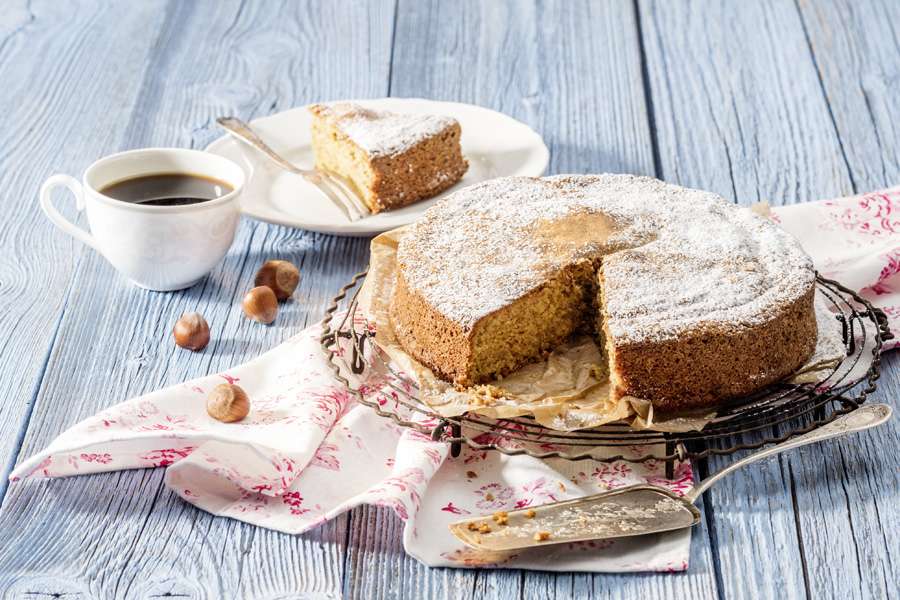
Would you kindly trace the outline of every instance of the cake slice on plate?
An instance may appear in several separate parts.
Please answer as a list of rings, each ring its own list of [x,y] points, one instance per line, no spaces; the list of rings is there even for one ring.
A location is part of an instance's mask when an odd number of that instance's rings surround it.
[[[395,209],[435,195],[457,183],[467,171],[468,164],[461,151],[460,142],[461,129],[457,120],[446,116],[419,114],[401,114],[372,110],[353,103],[313,104],[308,108],[312,115],[312,144],[317,168],[338,174],[349,180],[372,213]]]

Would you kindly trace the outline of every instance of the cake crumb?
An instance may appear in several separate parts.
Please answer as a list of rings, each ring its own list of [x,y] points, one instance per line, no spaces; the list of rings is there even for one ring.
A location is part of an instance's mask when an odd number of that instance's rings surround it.
[[[490,526],[486,523],[481,523],[478,530],[481,533],[489,533],[492,531]]]
[[[466,472],[466,477],[470,479],[476,478],[477,477],[477,473],[471,470]]]
[[[550,540],[550,533],[546,531],[539,531],[534,534],[533,539],[538,542]]]
[[[473,406],[493,406],[505,397],[503,390],[493,385],[486,384],[484,385],[478,385],[467,389],[470,397],[469,404]]]
[[[492,516],[493,520],[498,523],[498,525],[508,525],[508,513],[505,511],[497,511]]]
[[[609,379],[609,365],[593,364],[589,370],[590,375],[597,380],[603,382]]]
[[[535,517],[536,516],[536,512],[532,509],[528,509],[524,514],[525,518],[531,519]]]
[[[467,525],[467,529],[470,531],[476,531],[479,529],[479,525],[477,523],[473,522],[469,522]]]
[[[490,501],[494,501],[495,498],[492,493],[486,493],[485,496],[485,500]]]

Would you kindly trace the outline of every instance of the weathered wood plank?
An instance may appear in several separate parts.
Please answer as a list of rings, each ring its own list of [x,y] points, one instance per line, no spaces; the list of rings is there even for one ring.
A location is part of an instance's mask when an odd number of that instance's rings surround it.
[[[900,447],[900,424],[897,419],[866,435],[855,436],[845,441],[807,449],[789,469],[796,491],[800,527],[812,597],[842,596],[863,598],[888,597],[895,594],[900,577],[900,564],[896,559],[900,544],[897,525],[900,521],[900,476],[891,450]],[[900,136],[897,124],[900,114],[896,98],[900,90],[900,43],[897,26],[900,21],[900,6],[895,2],[868,2],[798,3],[810,47],[855,191],[863,192],[900,183]],[[900,388],[900,360],[895,352],[884,358],[883,376],[873,400],[895,404]]]
[[[398,8],[390,90],[394,96],[422,96],[474,103],[500,110],[531,125],[543,135],[551,151],[550,173],[615,171],[654,174],[653,151],[641,75],[640,50],[633,6],[623,3],[553,2],[547,4],[535,2],[488,3],[484,2],[401,2]],[[425,597],[456,596],[463,593],[479,597],[622,597],[710,597],[717,593],[706,530],[696,530],[692,569],[686,574],[673,577],[627,577],[581,574],[572,576],[533,572],[483,571],[467,574],[430,571],[408,566],[411,559],[397,552],[386,554],[389,567],[373,573],[379,552],[371,546],[372,527],[383,528],[378,539],[386,535],[400,536],[395,520],[374,515],[365,521],[351,521],[347,590],[368,589],[372,597],[407,598],[413,591]]]
[[[0,396],[6,400],[0,415],[0,497],[6,488],[6,477],[12,465],[46,365],[48,351],[55,336],[74,270],[85,250],[79,242],[58,233],[37,208],[37,191],[43,179],[60,170],[78,175],[94,156],[108,151],[122,135],[134,104],[136,92],[162,16],[148,6],[128,8],[17,2],[7,3],[0,13],[0,80],[4,84],[0,100],[0,205],[5,219],[0,235],[0,321]],[[120,25],[107,33],[106,43],[121,46],[121,51],[101,61],[93,59],[102,45],[88,33],[107,17]],[[70,196],[58,204],[69,219],[77,216]],[[113,95],[99,91],[117,89]]]
[[[493,597],[489,595],[478,596],[474,584],[478,574],[472,570],[449,569],[431,569],[405,554],[402,542],[403,522],[390,511],[377,507],[365,506],[354,510],[350,518],[348,536],[348,549],[343,591],[345,598],[430,598],[465,599],[475,597]]]
[[[860,192],[900,184],[900,104],[896,100],[900,93],[900,31],[900,4],[891,0],[811,2],[805,0],[798,3],[810,48],[854,186]]]
[[[663,179],[709,190],[744,204],[766,199],[774,204],[801,202],[850,194],[848,174],[796,10],[791,2],[777,1],[747,3],[641,3],[641,15]]]
[[[57,335],[19,456],[31,455],[72,423],[125,398],[244,362],[318,319],[335,289],[367,262],[367,240],[337,238],[245,221],[230,254],[208,279],[188,291],[170,294],[151,293],[130,287],[99,257],[89,252],[77,266]],[[0,588],[11,586],[19,593],[62,593],[78,588],[91,597],[137,597],[168,591],[194,597],[268,597],[294,595],[340,597],[346,538],[346,518],[335,520],[307,536],[287,536],[211,516],[186,505],[163,487],[161,470],[120,473],[40,483],[27,481],[10,487],[0,515],[0,528],[16,532],[15,542],[0,549]],[[120,83],[117,94],[133,100],[121,114],[108,110],[116,121],[93,150],[94,154],[147,145],[203,146],[218,135],[211,126],[215,117],[229,111],[248,118],[322,98],[386,95],[394,6],[386,3],[291,3],[276,10],[264,3],[171,3],[157,5],[151,15],[135,14],[133,28],[152,26],[152,53],[134,62],[142,71],[138,77]],[[264,259],[276,256],[296,261],[304,276],[295,300],[285,306],[274,327],[263,327],[242,318],[238,302]],[[198,310],[208,316],[215,338],[206,351],[192,355],[173,346],[169,331],[176,318],[186,310]],[[76,82],[108,53],[125,52],[131,42],[126,29],[121,38],[91,38],[95,44],[66,63]],[[84,99],[65,100],[52,108],[57,127],[78,115]],[[40,80],[49,67],[42,62],[22,67],[17,76]],[[48,126],[49,148],[66,148],[64,132]],[[39,98],[29,96],[23,81],[22,105],[39,105]],[[11,159],[18,166],[34,159],[20,150]],[[133,26],[123,16],[123,23],[105,22],[104,29]],[[45,64],[56,65],[64,56],[47,56]],[[100,114],[91,116],[91,127],[104,121]],[[334,23],[344,23],[341,35],[334,35]],[[53,32],[65,39],[67,29]],[[86,37],[76,29],[67,35]],[[347,13],[358,17],[347,23]]]
[[[271,5],[198,2],[119,9],[96,5],[18,4],[0,14],[0,77],[9,93],[0,94],[0,182],[7,190],[0,267],[0,337],[3,341],[0,389],[9,400],[35,397],[34,414],[19,457],[35,452],[69,424],[123,398],[241,362],[316,319],[333,290],[367,260],[365,240],[343,240],[245,222],[229,258],[204,285],[180,294],[158,295],[130,289],[100,260],[53,230],[28,202],[41,179],[56,168],[76,173],[95,156],[125,147],[166,144],[201,147],[215,136],[211,119],[230,110],[249,118],[315,99],[386,94],[392,16],[390,3],[293,5],[275,11]],[[615,170],[653,173],[650,121],[657,121],[659,173],[668,180],[716,190],[743,203],[764,198],[776,203],[813,199],[897,182],[898,161],[894,117],[897,74],[895,7],[885,2],[816,4],[739,6],[640,5],[652,100],[651,120],[645,107],[634,15],[625,3],[472,3],[400,6],[390,93],[478,102],[517,116],[544,133],[552,148],[551,172]],[[824,445],[724,481],[704,509],[710,529],[694,532],[691,571],[675,576],[605,576],[426,569],[402,553],[399,521],[389,513],[367,507],[308,536],[285,536],[211,517],[177,500],[161,487],[161,473],[146,471],[12,486],[0,512],[0,527],[16,533],[0,553],[0,586],[12,597],[74,593],[100,597],[184,594],[190,597],[360,596],[367,597],[529,597],[738,596],[886,596],[897,579],[897,474],[886,449],[897,448],[898,428],[895,424],[844,443]],[[276,254],[299,261],[305,277],[297,297],[271,329],[244,322],[235,304],[259,262]],[[170,346],[167,329],[183,310],[206,312],[219,336],[207,352],[186,356]],[[0,461],[18,448],[17,430],[31,408],[22,400],[0,414]],[[894,398],[900,385],[899,360],[889,356],[878,398]],[[83,81],[116,92],[100,98]],[[340,23],[347,35],[332,35],[332,23]],[[709,535],[718,541],[711,556]]]
[[[900,447],[900,428],[895,418],[878,429],[841,440],[803,449],[786,462],[782,470],[793,488],[797,506],[797,525],[803,547],[805,562],[809,575],[809,589],[812,597],[885,598],[896,595],[900,572],[896,559],[900,546],[897,524],[900,520],[900,474],[897,469],[895,448]],[[895,405],[900,389],[900,355],[894,352],[885,357],[885,373],[872,400]]]
[[[713,190],[744,205],[762,199],[781,205],[841,195],[853,192],[852,170],[834,122],[851,122],[860,116],[834,112],[822,90],[817,66],[832,59],[812,55],[799,14],[793,2],[696,4],[690,6],[648,2],[640,5],[663,177],[671,181]],[[871,479],[884,476],[887,487],[897,477],[875,448],[897,446],[896,425],[890,424],[874,432],[809,449],[752,468],[723,482],[707,494],[706,518],[713,535],[720,581],[726,597],[879,597],[887,592],[883,582],[897,579],[886,558],[897,543],[872,508],[888,503],[896,506],[896,492],[872,489]],[[881,149],[868,147],[860,140],[856,162],[884,156]],[[826,20],[830,32],[841,31],[845,24],[837,18]],[[732,459],[711,459],[710,468],[716,471]],[[862,471],[862,477],[845,466],[849,460]],[[892,372],[882,383],[892,386],[896,376]],[[897,523],[895,512],[885,521]]]

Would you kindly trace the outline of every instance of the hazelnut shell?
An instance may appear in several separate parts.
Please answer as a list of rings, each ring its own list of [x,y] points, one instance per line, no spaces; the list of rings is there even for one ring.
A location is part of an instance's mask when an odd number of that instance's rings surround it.
[[[278,310],[277,299],[272,289],[266,286],[260,286],[252,288],[244,297],[242,304],[244,314],[251,319],[266,324],[270,324],[275,320]]]
[[[206,347],[210,340],[210,331],[207,323],[203,316],[195,312],[183,314],[176,323],[173,329],[173,336],[176,344],[180,347],[194,351],[199,351]]]
[[[282,301],[287,299],[293,294],[299,283],[300,277],[299,271],[295,265],[288,261],[282,260],[270,260],[265,262],[258,272],[255,278],[255,285],[268,287],[273,290],[278,300]]]
[[[208,396],[206,408],[208,415],[219,421],[227,423],[241,421],[249,414],[250,402],[246,393],[240,386],[225,383],[216,386]]]

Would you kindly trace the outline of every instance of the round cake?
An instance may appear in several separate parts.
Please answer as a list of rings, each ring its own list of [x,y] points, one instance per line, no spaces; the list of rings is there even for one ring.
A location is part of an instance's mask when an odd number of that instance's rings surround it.
[[[652,178],[610,174],[495,179],[460,190],[428,210],[399,242],[397,277],[389,314],[403,349],[444,379],[464,387],[496,380],[547,353],[578,330],[594,333],[608,366],[614,397],[628,396],[646,399],[662,412],[711,406],[769,385],[798,369],[813,353],[817,335],[813,264],[795,239],[768,220],[711,193],[671,185]]]

